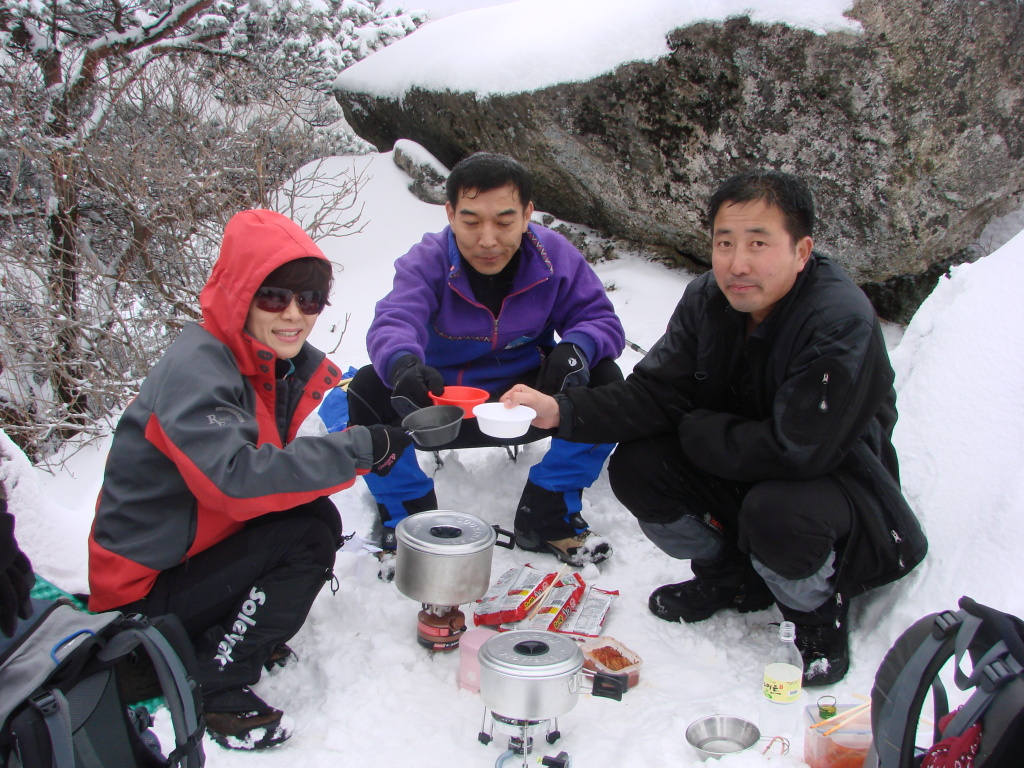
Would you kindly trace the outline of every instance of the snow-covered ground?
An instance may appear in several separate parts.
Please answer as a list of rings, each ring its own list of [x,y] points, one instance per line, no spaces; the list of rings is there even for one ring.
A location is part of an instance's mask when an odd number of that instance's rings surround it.
[[[848,704],[869,693],[877,665],[894,639],[921,615],[953,606],[962,594],[1018,615],[1024,614],[1016,548],[1024,539],[1024,480],[1019,470],[1024,440],[1024,404],[1020,395],[1024,366],[1016,291],[1024,247],[1018,218],[1004,218],[992,237],[1009,243],[976,263],[959,267],[940,284],[906,330],[887,327],[897,379],[901,417],[896,434],[905,491],[926,528],[932,547],[927,561],[907,578],[852,602],[852,667],[846,680],[826,691]],[[493,766],[503,747],[477,743],[484,708],[480,697],[456,687],[457,653],[429,655],[414,640],[418,605],[376,578],[376,561],[354,540],[337,558],[338,593],[323,591],[293,644],[301,660],[261,681],[257,691],[272,704],[285,709],[294,724],[294,737],[282,747],[258,755],[231,753],[210,744],[208,763],[213,768],[259,764],[265,768]],[[690,577],[687,563],[669,559],[645,539],[602,477],[585,495],[585,513],[593,528],[613,540],[615,556],[583,574],[590,582],[619,592],[605,631],[643,657],[640,681],[620,703],[585,696],[559,721],[562,741],[536,754],[567,750],[578,768],[700,765],[682,736],[688,723],[704,715],[725,712],[756,719],[763,658],[773,640],[776,609],[742,616],[729,612],[697,625],[668,624],[650,615],[645,604],[654,587]],[[616,48],[620,61],[660,55],[648,42],[664,34],[670,15],[717,19],[751,6],[756,18],[782,18],[817,30],[852,24],[841,15],[851,2],[790,3],[773,0],[706,3],[646,0],[642,3],[522,0],[504,3],[475,0],[430,0],[406,5],[436,11],[439,19],[348,71],[371,87],[400,92],[417,78],[483,92],[540,87],[544,77],[573,79],[611,67],[598,40],[613,39],[588,20],[614,26],[618,40],[636,38],[635,48]],[[321,243],[339,270],[332,300],[310,339],[344,367],[366,364],[365,334],[376,301],[391,287],[392,263],[425,233],[445,226],[444,209],[419,202],[406,190],[409,180],[385,154],[329,159],[336,167],[364,169],[369,178],[361,193],[365,226],[361,233]],[[86,542],[106,450],[103,440],[81,447],[56,471],[34,468],[0,432],[1,471],[9,489],[20,541],[42,576],[73,592],[86,589]],[[435,476],[440,506],[473,514],[508,529],[529,468],[545,447],[535,443],[513,464],[501,448],[446,452]],[[596,265],[632,342],[648,349],[659,336],[689,277],[629,255]],[[536,77],[502,63],[510,79],[495,79],[491,51],[547,46],[550,68]],[[348,531],[366,535],[374,515],[373,501],[362,481],[335,497]],[[799,746],[791,757],[768,759],[754,751],[722,760],[722,767],[802,765]],[[492,573],[527,561],[555,569],[553,558],[497,548]],[[551,44],[537,19],[559,19],[575,8]],[[628,372],[641,356],[628,349],[619,362]],[[638,16],[648,23],[642,36],[625,33]],[[444,32],[425,50],[417,48],[432,29]],[[419,454],[425,468],[434,469],[431,454]],[[598,57],[578,71],[570,67],[591,56]],[[168,744],[167,722],[160,722],[160,734]],[[459,71],[438,74],[446,61]]]
[[[880,658],[904,628],[925,613],[954,606],[961,594],[1024,616],[1024,596],[1017,580],[1024,516],[1019,457],[1024,454],[1024,405],[1019,395],[1024,359],[1016,328],[1015,277],[1024,253],[1024,234],[980,262],[955,269],[919,311],[894,351],[901,415],[896,434],[906,492],[928,531],[932,549],[926,562],[905,580],[855,600],[851,614],[853,663],[848,679],[826,691],[849,704],[868,694]],[[414,640],[418,605],[376,578],[376,561],[354,542],[337,556],[338,594],[323,591],[294,643],[301,661],[262,680],[257,691],[295,720],[295,736],[281,748],[256,756],[209,747],[209,766],[259,765],[288,767],[417,765],[431,767],[492,765],[502,750],[476,742],[484,710],[480,697],[457,687],[458,653],[428,655]],[[582,574],[598,586],[619,591],[605,630],[644,659],[640,682],[620,703],[586,696],[560,722],[562,741],[540,754],[568,751],[578,767],[698,765],[682,737],[687,724],[701,716],[722,711],[756,719],[762,659],[772,641],[777,609],[743,616],[729,612],[697,625],[668,624],[646,610],[647,595],[659,585],[689,578],[688,565],[664,556],[641,535],[631,516],[616,502],[603,475],[585,495],[585,514],[594,528],[612,539],[616,552],[609,562]],[[310,339],[343,366],[366,364],[364,336],[376,300],[390,287],[392,261],[425,233],[445,226],[444,209],[419,202],[405,189],[409,181],[386,154],[331,160],[341,166],[366,168],[364,232],[322,243],[339,268],[336,291]],[[82,448],[55,474],[32,468],[6,439],[1,448],[15,459],[3,464],[22,543],[41,575],[72,591],[86,589],[86,541],[106,447],[101,441]],[[540,458],[543,443],[526,447],[514,464],[501,448],[446,452],[435,476],[440,504],[509,528],[529,466]],[[648,348],[659,335],[689,276],[629,256],[596,265],[632,341]],[[335,497],[348,531],[366,534],[374,514],[372,499],[362,481]],[[515,564],[533,562],[555,569],[554,558],[496,548],[493,575]],[[769,764],[769,759],[750,752],[723,760],[723,768]],[[628,371],[640,356],[628,349],[619,361]],[[800,756],[770,760],[773,765],[801,766]],[[352,313],[346,333],[338,339],[345,313]],[[434,467],[431,454],[419,454],[424,467]]]

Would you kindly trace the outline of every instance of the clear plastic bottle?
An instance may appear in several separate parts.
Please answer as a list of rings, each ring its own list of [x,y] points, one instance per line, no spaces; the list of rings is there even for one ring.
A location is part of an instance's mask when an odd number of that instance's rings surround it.
[[[795,644],[795,624],[785,621],[780,624],[778,640],[769,654],[764,667],[763,684],[763,697],[761,702],[759,727],[763,738],[781,737],[787,739],[791,750],[798,749],[797,737],[801,733],[802,725],[800,717],[803,663],[800,653]]]

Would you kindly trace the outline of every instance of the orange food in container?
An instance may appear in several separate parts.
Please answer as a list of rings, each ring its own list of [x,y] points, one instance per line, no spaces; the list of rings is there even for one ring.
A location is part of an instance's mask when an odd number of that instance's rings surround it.
[[[628,688],[634,687],[639,681],[639,676],[642,660],[637,654],[613,637],[599,637],[587,641],[580,646],[584,656],[584,669],[605,673],[626,674]]]

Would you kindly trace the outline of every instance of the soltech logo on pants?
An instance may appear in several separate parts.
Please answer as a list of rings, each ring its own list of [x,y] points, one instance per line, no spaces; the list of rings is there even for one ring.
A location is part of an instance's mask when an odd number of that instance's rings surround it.
[[[215,658],[223,668],[233,661],[232,655],[237,644],[243,641],[249,628],[256,625],[255,615],[258,607],[264,605],[266,598],[266,594],[254,585],[249,594],[249,598],[243,603],[234,623],[219,644]]]

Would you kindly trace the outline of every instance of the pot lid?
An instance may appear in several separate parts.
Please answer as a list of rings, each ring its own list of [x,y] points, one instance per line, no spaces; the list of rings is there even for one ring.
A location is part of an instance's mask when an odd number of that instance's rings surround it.
[[[474,554],[491,548],[496,540],[497,534],[493,527],[473,515],[449,510],[434,510],[411,515],[400,521],[396,528],[396,537],[398,541],[413,550],[429,554],[459,556]]]
[[[553,632],[537,630],[517,630],[500,633],[484,642],[478,652],[480,664],[497,672],[521,678],[543,678],[574,674],[582,668],[584,659],[582,652],[573,640]]]

